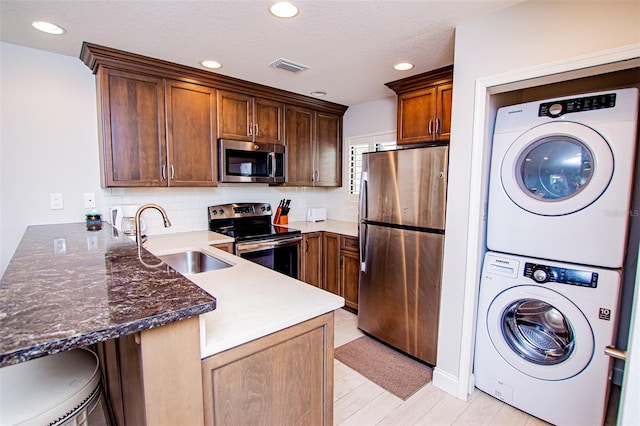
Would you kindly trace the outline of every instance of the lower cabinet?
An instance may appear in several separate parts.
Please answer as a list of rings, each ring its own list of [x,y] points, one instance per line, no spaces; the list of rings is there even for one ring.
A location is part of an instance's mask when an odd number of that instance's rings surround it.
[[[331,312],[202,360],[202,370],[204,397],[204,425],[290,425],[294,424],[309,425],[333,425],[333,370],[334,314]]]
[[[345,308],[357,314],[358,304],[358,289],[359,269],[358,238],[329,232],[314,232],[303,235],[304,239],[302,251],[302,271],[300,279],[305,282],[345,298]]]

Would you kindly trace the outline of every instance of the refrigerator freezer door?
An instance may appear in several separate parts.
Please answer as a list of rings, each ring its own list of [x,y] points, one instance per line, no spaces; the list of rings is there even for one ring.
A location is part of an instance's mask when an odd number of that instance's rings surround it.
[[[444,230],[447,180],[447,161],[448,147],[444,146],[431,147],[369,153],[363,155],[363,179],[361,193],[360,220],[432,229]]]
[[[372,225],[363,225],[366,229],[366,241],[364,242],[363,269],[360,273],[358,326],[365,332],[409,354],[430,364],[435,365],[437,352],[437,341],[444,235]]]

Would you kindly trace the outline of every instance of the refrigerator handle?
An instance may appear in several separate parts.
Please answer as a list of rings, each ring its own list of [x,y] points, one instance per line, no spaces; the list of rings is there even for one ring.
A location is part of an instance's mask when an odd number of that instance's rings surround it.
[[[365,259],[366,259],[365,253],[367,236],[367,226],[364,222],[360,222],[359,227],[359,245],[360,267],[360,271],[366,273],[366,263]]]
[[[360,269],[362,272],[366,272],[365,253],[367,234],[367,227],[363,222],[368,216],[367,206],[368,204],[368,172],[363,170],[361,177],[359,205],[359,247],[360,265]]]

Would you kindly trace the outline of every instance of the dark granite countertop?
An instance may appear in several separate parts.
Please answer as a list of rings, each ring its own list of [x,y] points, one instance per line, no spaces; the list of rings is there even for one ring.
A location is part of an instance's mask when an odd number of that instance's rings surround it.
[[[159,259],[143,249],[142,263],[138,257],[136,245],[129,237],[121,236],[106,222],[100,231],[88,231],[84,223],[69,224],[29,226],[26,231],[0,283],[0,367],[114,338],[174,322],[214,310],[216,306],[216,299],[187,279],[165,266],[155,268],[144,264],[159,264]]]

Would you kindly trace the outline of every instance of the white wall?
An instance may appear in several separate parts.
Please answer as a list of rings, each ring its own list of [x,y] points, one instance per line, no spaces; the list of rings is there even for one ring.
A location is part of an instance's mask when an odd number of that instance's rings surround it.
[[[113,205],[155,202],[165,207],[173,225],[168,231],[163,228],[159,215],[153,210],[145,212],[148,234],[207,229],[206,206],[241,201],[269,202],[276,205],[281,198],[293,199],[290,221],[304,220],[307,207],[327,206],[329,219],[342,219],[343,211],[333,200],[341,198],[342,189],[286,188],[274,188],[258,185],[244,185],[209,188],[100,189],[95,77],[79,59],[4,43],[0,43],[0,202],[0,274],[4,272],[25,230],[28,225],[79,222],[84,221],[83,193],[96,193],[98,209],[106,220],[109,207]],[[49,193],[63,193],[64,210],[50,210]]]
[[[595,1],[591,2],[525,2],[459,26],[456,31],[453,107],[450,160],[444,273],[437,367],[434,372],[434,384],[462,398],[466,398],[471,370],[469,355],[474,321],[472,301],[476,300],[479,269],[465,267],[477,265],[482,248],[484,206],[479,202],[469,203],[482,189],[483,183],[472,179],[472,171],[486,156],[487,145],[473,155],[473,136],[487,134],[484,116],[474,127],[476,84],[478,80],[575,57],[608,50],[640,42],[640,29],[638,22],[640,2]]]

